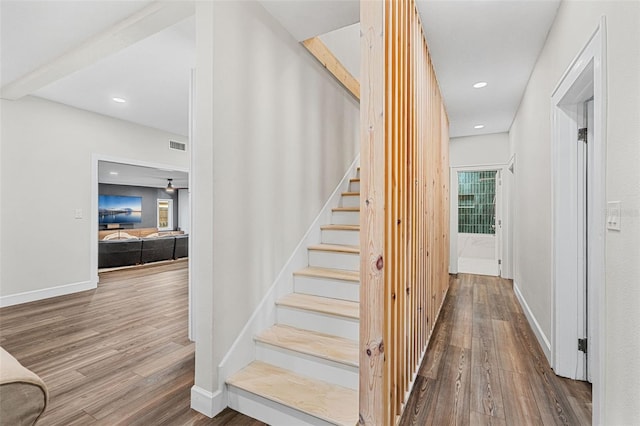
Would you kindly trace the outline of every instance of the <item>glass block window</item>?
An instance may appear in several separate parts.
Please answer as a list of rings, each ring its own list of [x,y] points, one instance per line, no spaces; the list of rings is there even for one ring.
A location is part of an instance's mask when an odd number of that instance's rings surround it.
[[[478,171],[458,172],[458,232],[462,233],[485,234],[495,234],[495,182],[497,174],[497,170],[491,170],[487,171]]]

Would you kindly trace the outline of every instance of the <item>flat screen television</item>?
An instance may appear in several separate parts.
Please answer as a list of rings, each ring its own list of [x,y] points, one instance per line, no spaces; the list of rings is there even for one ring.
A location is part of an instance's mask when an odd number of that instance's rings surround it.
[[[142,220],[142,197],[110,195],[99,195],[98,205],[99,215],[99,224],[111,224],[134,223],[140,223]]]

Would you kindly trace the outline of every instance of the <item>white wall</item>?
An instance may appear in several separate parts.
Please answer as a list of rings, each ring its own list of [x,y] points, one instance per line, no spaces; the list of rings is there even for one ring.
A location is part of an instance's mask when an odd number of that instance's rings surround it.
[[[496,133],[492,134],[465,137],[451,138],[449,145],[450,165],[451,167],[505,164],[509,161],[510,156],[509,133]]]
[[[357,155],[359,132],[359,106],[350,94],[256,1],[230,2],[198,2],[196,15],[198,62],[196,81],[196,117],[192,172],[193,235],[192,275],[196,293],[196,361],[195,394],[206,398],[220,389],[216,368],[314,219]],[[192,398],[192,405],[202,407],[200,403]]]
[[[0,294],[3,304],[17,294],[34,291],[36,296],[44,290],[65,285],[70,289],[90,283],[97,273],[90,268],[90,234],[92,222],[98,219],[91,217],[92,154],[135,159],[188,168],[188,154],[168,149],[168,139],[185,141],[183,137],[32,97],[16,101],[1,100],[1,204],[3,208],[0,225],[2,235],[1,246]],[[83,213],[80,219],[75,218],[76,208]]]
[[[597,27],[601,16],[607,16],[608,121],[607,126],[607,200],[622,200],[622,232],[608,231],[606,239],[605,327],[606,335],[604,369],[605,387],[604,424],[635,424],[640,413],[637,401],[640,394],[640,266],[640,17],[640,3],[619,1],[602,2],[563,1],[544,48],[536,64],[510,132],[510,143],[516,155],[514,214],[517,220],[514,231],[515,281],[546,337],[550,340],[552,323],[551,283],[551,160],[550,95],[564,72]]]
[[[341,28],[319,36],[322,41],[336,57],[355,79],[359,80],[360,76],[360,22]]]

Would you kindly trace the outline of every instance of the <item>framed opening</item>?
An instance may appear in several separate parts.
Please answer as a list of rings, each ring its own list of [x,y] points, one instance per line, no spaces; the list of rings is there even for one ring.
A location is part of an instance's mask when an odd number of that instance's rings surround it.
[[[553,284],[553,318],[551,352],[551,365],[559,376],[592,381],[593,424],[602,424],[604,393],[603,367],[604,355],[604,304],[605,230],[606,79],[606,30],[604,16],[599,26],[583,50],[579,53],[561,79],[551,97],[553,176],[552,180],[553,206],[552,236],[553,252],[552,280]],[[586,339],[587,354],[579,349],[578,339]]]
[[[158,230],[163,231],[173,230],[174,228],[173,224],[174,220],[173,215],[173,199],[157,199],[157,226]]]

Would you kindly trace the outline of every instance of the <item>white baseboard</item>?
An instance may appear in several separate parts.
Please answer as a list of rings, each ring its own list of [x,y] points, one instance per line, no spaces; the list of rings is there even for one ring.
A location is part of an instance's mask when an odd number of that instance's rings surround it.
[[[0,297],[0,307],[6,307],[45,299],[65,295],[98,288],[97,287],[97,282],[93,281],[85,281],[83,282],[75,283],[26,292],[3,296]]]
[[[276,323],[276,300],[285,295],[293,292],[293,273],[308,266],[307,246],[317,244],[321,241],[321,225],[330,223],[333,207],[338,206],[342,193],[347,192],[350,178],[355,176],[359,159],[359,154],[351,165],[338,185],[316,217],[287,261],[252,315],[219,365],[218,369],[219,389],[224,389],[227,378],[247,365],[255,359],[255,352],[254,335]]]
[[[228,405],[228,398],[226,389],[220,390],[214,393],[212,393],[200,387],[194,385],[191,389],[191,408],[211,418],[214,417],[225,409]]]
[[[542,330],[539,324],[534,315],[523,296],[515,280],[513,286],[516,297],[519,302],[528,321],[535,334],[538,341],[543,350],[549,364],[551,365],[551,345],[548,339],[545,334]]]

